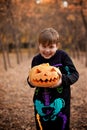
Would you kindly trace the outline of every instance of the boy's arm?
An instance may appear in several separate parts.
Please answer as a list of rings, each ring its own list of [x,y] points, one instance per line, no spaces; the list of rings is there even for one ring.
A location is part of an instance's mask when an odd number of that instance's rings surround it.
[[[27,82],[30,87],[32,88],[36,87],[32,85],[31,84],[29,81],[29,75],[27,78]]]
[[[62,76],[62,85],[65,87],[69,86],[73,84],[78,80],[79,76],[79,74],[74,65],[71,59],[68,55],[69,54],[64,53],[66,54],[63,56],[63,64],[65,67],[64,68],[66,72],[67,73],[63,73]],[[68,69],[67,70],[67,68],[68,68]]]
[[[78,80],[79,76],[78,72],[75,72],[69,75],[67,75],[63,74],[62,77],[62,85],[65,86],[69,86],[73,84]]]
[[[32,59],[31,68],[36,65],[37,65],[37,61],[35,57]],[[34,88],[36,87],[32,85],[29,80],[29,76],[27,77],[27,81],[28,85],[32,88]]]

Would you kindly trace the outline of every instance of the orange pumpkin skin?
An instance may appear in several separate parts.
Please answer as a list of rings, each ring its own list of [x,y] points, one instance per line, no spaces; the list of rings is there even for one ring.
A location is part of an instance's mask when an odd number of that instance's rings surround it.
[[[50,87],[56,85],[60,79],[60,73],[61,73],[59,69],[53,66],[50,66],[49,63],[45,63],[35,66],[30,70],[29,75],[29,79],[30,83],[34,86],[41,87]]]

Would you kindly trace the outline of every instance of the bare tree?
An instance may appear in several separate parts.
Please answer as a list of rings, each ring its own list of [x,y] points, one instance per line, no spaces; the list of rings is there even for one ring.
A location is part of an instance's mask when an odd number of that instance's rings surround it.
[[[2,53],[4,65],[5,70],[7,70],[7,66],[6,59],[4,46],[1,41],[1,36],[0,38],[0,47],[2,51]]]
[[[87,1],[80,0],[80,3],[79,3],[81,7],[81,17],[82,17],[85,29],[86,38],[85,51],[85,57],[86,61],[85,64],[87,68],[87,23],[85,14],[84,10],[85,12],[85,8],[87,11],[86,7],[87,5]]]
[[[17,59],[17,63],[19,64],[20,63],[19,52],[19,43],[17,37],[17,35],[15,29],[15,25],[14,18],[12,12],[12,6],[11,8],[12,5],[11,0],[6,0],[7,14],[7,15],[10,19],[10,22],[9,20],[10,23],[8,23],[13,25],[13,36],[16,48],[15,48]]]

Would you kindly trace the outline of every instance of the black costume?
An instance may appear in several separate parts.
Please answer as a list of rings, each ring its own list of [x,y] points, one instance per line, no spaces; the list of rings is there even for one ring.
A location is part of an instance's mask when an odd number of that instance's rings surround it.
[[[34,98],[33,99],[35,112],[36,128],[38,130],[69,130],[70,120],[70,95],[71,97],[70,90],[70,86],[78,80],[79,75],[72,61],[66,52],[65,52],[61,50],[57,50],[54,56],[53,55],[50,59],[46,59],[44,58],[39,54],[34,57],[32,61],[32,67],[43,63],[48,63],[53,66],[59,67],[60,70],[62,74],[62,82],[61,86],[54,88],[41,88],[37,87],[35,90]],[[35,86],[29,85],[32,87],[34,87]]]

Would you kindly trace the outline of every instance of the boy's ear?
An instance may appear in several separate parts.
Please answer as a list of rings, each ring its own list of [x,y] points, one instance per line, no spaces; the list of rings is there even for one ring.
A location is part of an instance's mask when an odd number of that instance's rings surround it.
[[[60,49],[62,47],[60,41],[57,45],[57,48]]]
[[[57,49],[59,49],[59,44],[57,44]]]

